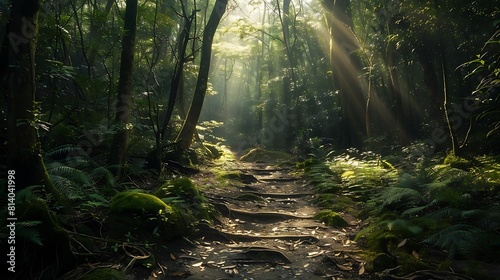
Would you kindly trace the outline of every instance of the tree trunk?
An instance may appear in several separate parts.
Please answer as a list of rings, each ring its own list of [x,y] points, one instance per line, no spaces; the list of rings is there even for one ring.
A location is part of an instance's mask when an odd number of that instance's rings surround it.
[[[179,134],[176,141],[179,141],[180,148],[186,150],[191,146],[195,130],[201,111],[206,91],[210,66],[211,54],[213,38],[219,23],[225,11],[227,4],[227,0],[217,0],[206,26],[203,35],[203,39],[201,51],[201,56],[200,67],[195,91],[190,108],[189,109],[187,117]]]
[[[9,174],[14,175],[15,189],[20,190],[33,185],[43,185],[47,194],[52,194],[57,203],[65,207],[65,210],[70,212],[69,202],[61,195],[52,182],[45,167],[42,157],[37,125],[38,108],[35,104],[35,40],[37,33],[37,18],[40,5],[40,0],[17,0],[12,2],[10,17],[4,40],[4,47],[0,56],[5,59],[6,67],[2,73],[6,77],[0,77],[5,83],[7,91],[7,126],[8,130],[7,143],[8,150],[7,159]]]
[[[137,0],[126,0],[126,6],[124,28],[124,32],[122,40],[122,46],[120,70],[120,74],[118,88],[118,94],[116,107],[115,126],[116,131],[112,142],[109,159],[110,165],[118,165],[117,175],[121,172],[121,169],[125,163],[125,158],[128,145],[128,138],[130,127],[130,111],[132,103],[132,90],[133,68],[135,48],[136,27],[137,5]]]

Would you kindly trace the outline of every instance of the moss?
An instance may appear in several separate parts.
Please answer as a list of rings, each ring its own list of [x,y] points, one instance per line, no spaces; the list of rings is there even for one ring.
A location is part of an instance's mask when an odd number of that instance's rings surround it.
[[[97,268],[84,275],[81,279],[82,280],[121,280],[125,279],[125,277],[124,273],[115,269],[109,268]]]
[[[328,194],[321,194],[316,198],[316,202],[320,207],[331,210],[336,211],[345,211],[351,213],[357,212],[354,208],[354,202],[348,197],[340,195],[327,193]]]
[[[461,157],[457,156],[452,152],[445,157],[444,162],[445,165],[449,165],[451,167],[460,169],[464,170],[468,170],[469,169],[473,166],[470,161]]]
[[[338,227],[343,227],[348,226],[348,223],[343,219],[341,215],[333,211],[329,210],[321,210],[321,211],[317,213],[314,217],[329,226]]]
[[[282,152],[265,150],[260,148],[256,148],[251,150],[240,158],[241,161],[252,162],[278,162],[289,161],[293,158],[290,154]]]
[[[112,198],[110,206],[111,213],[126,214],[139,214],[146,213],[151,215],[155,215],[161,213],[172,213],[173,211],[172,207],[163,202],[161,199],[153,195],[139,192],[135,191],[126,191],[119,193]]]
[[[187,234],[188,227],[182,215],[180,210],[173,205],[169,205],[154,195],[132,191],[124,191],[114,196],[110,205],[110,210],[111,214],[106,221],[107,227],[111,235],[120,238],[131,233],[133,237],[147,240],[152,239],[160,238],[164,240],[170,240],[173,238]]]

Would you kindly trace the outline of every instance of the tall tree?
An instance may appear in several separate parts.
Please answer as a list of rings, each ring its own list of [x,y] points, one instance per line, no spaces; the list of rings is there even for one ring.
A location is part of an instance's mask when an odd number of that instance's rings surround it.
[[[34,185],[43,185],[47,193],[52,194],[59,204],[66,206],[66,210],[70,211],[69,204],[63,196],[57,191],[48,174],[42,158],[38,129],[38,118],[40,114],[39,109],[35,102],[35,56],[37,28],[37,19],[40,6],[40,0],[17,0],[12,2],[10,17],[2,46],[0,57],[3,62],[1,66],[0,77],[4,83],[2,87],[6,88],[8,109],[7,118],[8,137],[7,142],[8,152],[7,157],[9,170],[15,173],[15,183],[18,190]]]
[[[200,67],[194,94],[191,105],[189,109],[188,114],[181,130],[177,138],[176,142],[179,141],[181,149],[187,149],[191,146],[196,127],[201,111],[207,87],[208,78],[210,67],[212,44],[214,35],[222,17],[225,12],[227,4],[227,0],[217,0],[215,4],[212,12],[204,30],[201,51],[201,56]]]
[[[137,24],[137,0],[127,0],[124,23],[124,32],[122,40],[122,47],[120,69],[120,74],[118,88],[118,94],[116,107],[115,126],[116,130],[111,147],[109,158],[109,164],[119,165],[118,174],[125,163],[125,159],[128,143],[129,132],[131,128],[130,121],[130,111],[132,104],[132,90],[133,68],[135,49],[135,44]]]

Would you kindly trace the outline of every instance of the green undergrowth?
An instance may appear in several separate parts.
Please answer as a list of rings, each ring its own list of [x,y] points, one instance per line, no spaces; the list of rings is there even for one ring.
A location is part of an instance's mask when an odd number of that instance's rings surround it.
[[[451,155],[440,157],[414,160],[404,156],[384,158],[374,153],[363,153],[351,149],[343,153],[332,153],[320,159],[313,157],[297,164],[305,173],[319,193],[316,202],[323,210],[319,213],[334,212],[352,214],[363,221],[364,228],[356,234],[355,240],[364,250],[366,258],[370,261],[367,268],[378,271],[398,266],[397,274],[402,275],[422,269],[435,269],[448,260],[474,261],[478,271],[483,271],[480,264],[496,263],[500,260],[497,253],[500,248],[500,201],[499,197],[500,175],[499,157],[483,156],[468,160]],[[471,269],[462,272],[481,279],[485,278]],[[405,160],[413,161],[411,165],[404,164]]]

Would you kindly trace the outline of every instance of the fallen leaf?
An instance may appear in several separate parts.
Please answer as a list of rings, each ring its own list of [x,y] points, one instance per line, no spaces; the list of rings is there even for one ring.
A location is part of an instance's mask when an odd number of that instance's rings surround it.
[[[336,264],[337,268],[338,268],[343,271],[350,271],[354,268],[351,267],[339,264]]]
[[[176,257],[171,253],[170,252],[170,257],[172,260],[176,260]]]
[[[407,240],[408,239],[405,239],[401,241],[397,246],[398,248],[402,247],[406,244]]]
[[[412,254],[416,259],[419,259],[419,254],[414,250],[413,249]]]
[[[203,263],[204,262],[200,262],[193,264],[190,266],[194,267],[198,267],[202,265]]]
[[[359,269],[358,274],[359,275],[363,275],[365,272],[365,268],[364,264],[362,264]]]

